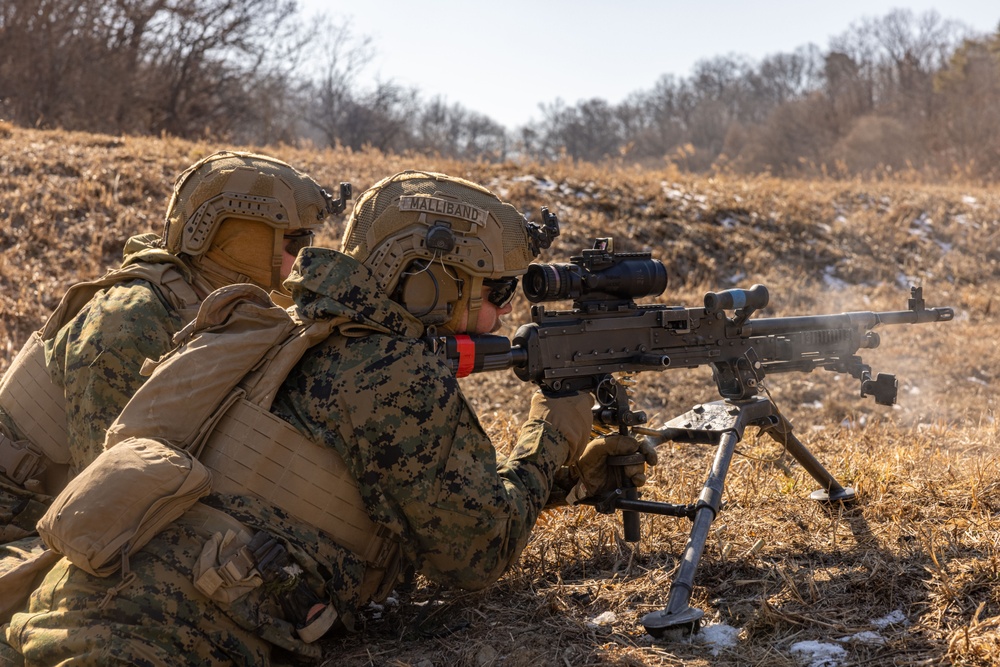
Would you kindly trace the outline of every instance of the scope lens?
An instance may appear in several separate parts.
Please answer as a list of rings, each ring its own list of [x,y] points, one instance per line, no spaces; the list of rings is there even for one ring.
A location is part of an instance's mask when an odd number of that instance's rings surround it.
[[[523,289],[526,296],[531,302],[537,302],[570,298],[568,293],[569,285],[567,266],[574,268],[573,265],[547,264],[531,264],[524,278]]]

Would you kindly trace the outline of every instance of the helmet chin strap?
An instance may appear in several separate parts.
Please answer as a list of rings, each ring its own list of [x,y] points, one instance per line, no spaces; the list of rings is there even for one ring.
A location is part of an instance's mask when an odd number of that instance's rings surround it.
[[[475,334],[482,305],[482,278],[473,277],[465,280],[466,284],[470,284],[468,295],[461,298],[455,303],[452,316],[446,324],[441,327],[455,333]],[[464,314],[468,315],[465,326],[464,331],[459,329],[459,324]]]
[[[471,280],[471,287],[469,296],[463,303],[467,309],[468,315],[466,330],[467,333],[472,334],[477,333],[476,329],[477,327],[479,314],[482,307],[482,278],[476,277]]]

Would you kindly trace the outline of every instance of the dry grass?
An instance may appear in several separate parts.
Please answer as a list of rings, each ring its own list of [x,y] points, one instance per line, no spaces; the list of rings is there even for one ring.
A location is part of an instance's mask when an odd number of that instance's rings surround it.
[[[562,261],[599,235],[615,235],[622,250],[650,250],[668,265],[671,283],[663,300],[695,306],[706,290],[765,282],[772,293],[767,315],[905,308],[906,282],[921,282],[929,305],[955,306],[955,323],[886,329],[882,347],[864,355],[876,370],[899,375],[901,405],[889,410],[858,398],[855,381],[822,373],[769,378],[772,395],[807,445],[842,482],[857,487],[861,503],[833,517],[806,498],[816,485],[772,443],[748,432],[728,478],[724,510],[716,523],[700,567],[691,603],[706,611],[706,625],[726,624],[739,633],[731,647],[691,639],[652,642],[637,621],[644,613],[662,608],[690,526],[687,520],[645,517],[639,544],[623,542],[618,519],[586,508],[559,509],[543,516],[521,560],[499,583],[480,593],[448,592],[420,579],[383,609],[368,609],[361,634],[328,642],[329,665],[429,666],[446,665],[808,665],[791,647],[808,639],[842,647],[838,665],[992,665],[1000,662],[1000,449],[995,400],[1000,354],[996,340],[1000,193],[960,184],[877,183],[690,176],[673,171],[572,164],[486,165],[407,156],[271,147],[267,149],[327,183],[350,179],[358,192],[389,172],[418,167],[445,171],[487,183],[524,211],[546,205],[559,214],[565,230],[548,258]],[[98,275],[114,263],[127,235],[159,228],[174,174],[217,145],[36,131],[0,126],[0,370],[73,281]],[[511,444],[531,389],[508,374],[474,377],[463,386],[502,452]],[[709,374],[700,369],[639,376],[637,402],[659,423],[715,397]],[[712,455],[710,448],[664,444],[644,497],[686,503],[696,499]],[[518,300],[512,322],[527,321],[527,304]],[[323,240],[336,248],[342,225],[334,225]],[[605,611],[615,614],[608,624],[592,622]]]

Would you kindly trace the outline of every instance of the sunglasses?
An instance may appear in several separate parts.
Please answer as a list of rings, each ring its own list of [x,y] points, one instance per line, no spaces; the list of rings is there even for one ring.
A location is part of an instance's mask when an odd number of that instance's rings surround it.
[[[284,239],[288,242],[284,249],[291,255],[297,255],[302,248],[314,245],[314,233],[310,231],[302,231],[291,234],[285,234]]]
[[[490,279],[484,279],[482,284],[490,290],[486,300],[498,308],[502,308],[509,304],[515,295],[518,282],[518,277],[508,277],[510,278]]]

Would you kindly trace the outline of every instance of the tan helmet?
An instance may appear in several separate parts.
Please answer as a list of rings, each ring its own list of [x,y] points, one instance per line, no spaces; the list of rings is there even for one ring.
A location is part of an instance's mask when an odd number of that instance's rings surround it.
[[[467,331],[474,330],[482,300],[482,282],[522,275],[541,247],[547,247],[557,233],[550,225],[544,234],[538,225],[528,223],[515,207],[502,201],[488,189],[466,180],[439,173],[420,171],[404,171],[380,181],[360,196],[348,221],[342,241],[342,250],[367,266],[384,291],[427,325],[436,325],[453,332],[463,313],[468,312]]]
[[[284,236],[303,236],[310,239],[311,230],[320,226],[328,215],[342,210],[350,193],[349,184],[341,184],[341,199],[335,200],[312,179],[284,162],[267,156],[244,152],[221,151],[208,156],[191,166],[178,177],[167,209],[163,245],[171,253],[190,256],[195,269],[214,287],[237,282],[252,282],[266,289],[280,289]]]

